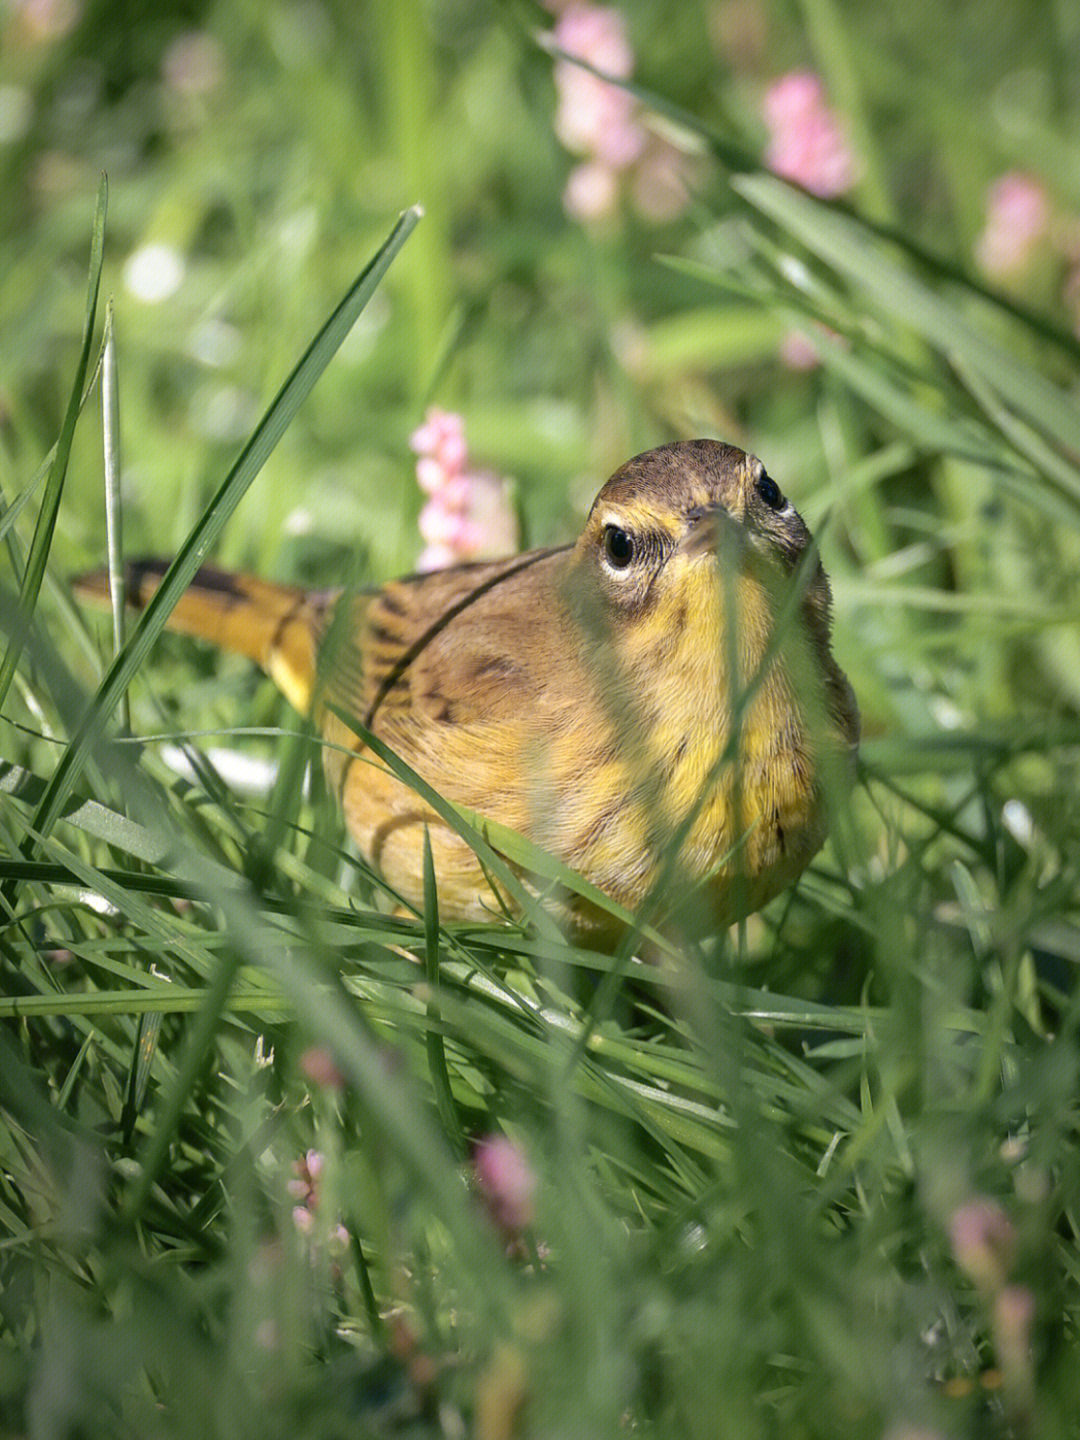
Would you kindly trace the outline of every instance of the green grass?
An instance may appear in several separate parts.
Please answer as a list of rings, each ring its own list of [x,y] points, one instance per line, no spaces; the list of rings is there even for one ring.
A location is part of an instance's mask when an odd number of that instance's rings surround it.
[[[0,79],[32,96],[30,129],[0,149],[8,206],[0,221],[0,547],[0,966],[0,1431],[15,1436],[296,1436],[1061,1437],[1078,1432],[1077,1165],[1080,677],[1078,344],[1060,300],[1063,261],[1047,255],[1000,294],[973,267],[985,183],[1006,169],[1069,155],[1080,103],[1062,58],[1078,27],[1063,4],[1020,20],[992,0],[970,0],[945,22],[921,3],[897,17],[819,1],[759,7],[762,41],[739,8],[627,4],[640,85],[706,156],[693,209],[659,229],[629,217],[590,237],[559,206],[568,161],[551,137],[550,59],[530,36],[541,9],[431,5],[166,10],[121,32],[97,6],[58,40],[28,42],[5,13]],[[473,452],[514,478],[529,544],[570,538],[601,479],[632,452],[675,436],[718,433],[760,453],[812,525],[836,591],[836,648],[864,710],[859,785],[801,885],[740,930],[689,945],[654,939],[660,964],[570,945],[534,906],[526,926],[446,926],[430,880],[423,914],[402,914],[349,850],[319,784],[303,784],[314,741],[265,680],[160,631],[202,554],[308,583],[384,578],[409,568],[419,547],[408,435],[430,400],[464,410]],[[864,181],[847,203],[823,204],[757,168],[759,88],[796,64],[820,68],[864,153]],[[99,293],[113,300],[124,548],[179,557],[152,606],[122,641],[72,608],[67,578],[108,553],[98,387]],[[533,1222],[511,1240],[493,1220],[473,1176],[473,1141],[500,1131],[516,1142],[537,1174]],[[205,94],[172,91],[160,78],[170,43],[194,27],[216,44],[223,78]],[[156,306],[131,296],[122,263],[149,239],[176,246],[184,282]],[[278,762],[269,792],[244,796],[214,769],[212,745]],[[296,1166],[313,1149],[325,1157],[312,1230],[294,1221]],[[774,358],[779,338],[799,324],[818,336],[820,367],[795,375]],[[974,1253],[952,1231],[989,1203],[1009,1222]],[[1080,205],[1074,164],[1044,171],[1063,217]],[[485,851],[481,821],[445,811]],[[166,739],[190,756],[189,776],[167,763]],[[106,167],[110,213],[93,206]]]

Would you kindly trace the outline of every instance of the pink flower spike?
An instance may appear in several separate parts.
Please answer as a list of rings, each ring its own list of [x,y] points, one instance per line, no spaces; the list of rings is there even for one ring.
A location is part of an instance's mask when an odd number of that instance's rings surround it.
[[[464,466],[467,459],[467,447],[463,432],[459,429],[455,430],[446,429],[440,438],[435,455],[449,473],[458,473]]]
[[[628,115],[618,115],[609,122],[604,123],[596,138],[595,153],[598,160],[616,170],[624,170],[639,160],[645,149],[648,132]]]
[[[533,1198],[538,1184],[536,1175],[523,1151],[508,1137],[496,1134],[479,1141],[474,1152],[474,1166],[477,1182],[487,1202],[493,1218],[500,1227],[511,1232],[517,1232],[529,1225],[534,1217]]]
[[[988,275],[1001,276],[1021,269],[1027,262],[1033,250],[1046,235],[1050,224],[1050,206],[1046,190],[1038,179],[1024,172],[1014,171],[1001,176],[989,189],[985,227],[975,246],[975,258],[981,269]]]
[[[819,353],[811,337],[799,330],[790,330],[780,343],[779,354],[784,365],[793,370],[805,371],[817,368],[820,363]]]
[[[411,449],[419,455],[430,455],[434,450],[436,441],[434,428],[429,422],[425,422],[411,433],[408,443]]]
[[[345,1078],[335,1063],[331,1052],[323,1046],[313,1046],[303,1052],[299,1059],[299,1068],[307,1080],[316,1085],[328,1090],[344,1090],[346,1083]]]
[[[782,76],[768,88],[763,99],[763,112],[767,125],[773,130],[782,130],[803,124],[826,111],[826,98],[821,79],[812,71],[795,71]]]
[[[554,77],[559,96],[559,103],[554,119],[554,128],[562,144],[573,153],[604,159],[620,169],[633,162],[644,148],[646,134],[636,120],[637,102],[629,93],[563,60],[555,66]]]
[[[576,166],[570,173],[563,194],[563,206],[570,218],[583,223],[594,222],[608,217],[614,212],[618,199],[618,179],[615,171],[598,161],[587,161]]]
[[[441,461],[426,454],[417,461],[416,471],[418,484],[426,494],[434,496],[440,492],[449,478],[448,473]]]
[[[957,1208],[952,1215],[949,1228],[953,1254],[958,1264],[980,1288],[993,1294],[1002,1288],[1012,1261],[1014,1242],[1013,1227],[1001,1206],[994,1201],[983,1197],[976,1197]]]
[[[439,448],[449,438],[463,435],[464,423],[460,414],[442,410],[436,407],[431,407],[427,413],[427,418],[433,429],[435,436],[435,448]]]
[[[483,541],[483,532],[477,524],[466,515],[454,515],[450,530],[449,543],[461,559],[469,559],[475,556]]]
[[[588,62],[604,72],[619,78],[628,78],[634,67],[634,54],[626,34],[625,18],[619,9],[575,2],[568,6],[560,16],[553,30],[553,39],[560,49]]]
[[[811,72],[793,72],[778,79],[765,93],[762,103],[763,115],[770,133],[764,161],[773,172],[824,198],[842,194],[854,185],[858,172],[856,158],[844,138],[838,118],[827,103],[820,79]]]
[[[437,497],[437,501],[447,511],[454,514],[466,514],[469,509],[474,486],[474,477],[467,474],[455,474],[448,478]]]
[[[454,547],[453,537],[457,523],[457,516],[441,503],[440,497],[436,497],[423,507],[418,518],[418,528],[421,536],[427,544]]]
[[[459,562],[459,556],[446,544],[433,544],[427,546],[421,553],[416,563],[416,568],[419,573],[426,573],[447,568]]]
[[[433,406],[427,410],[424,421],[410,436],[409,445],[416,453],[429,455],[436,454],[450,441],[463,439],[464,430],[462,417],[454,412],[447,412]]]
[[[481,556],[505,555],[517,549],[517,517],[509,501],[506,483],[489,471],[469,472],[463,418],[458,414],[431,408],[411,440],[415,448],[425,447],[425,452],[417,463],[417,479],[422,490],[430,497],[418,516],[418,528],[426,546],[418,561],[418,571],[427,572]]]

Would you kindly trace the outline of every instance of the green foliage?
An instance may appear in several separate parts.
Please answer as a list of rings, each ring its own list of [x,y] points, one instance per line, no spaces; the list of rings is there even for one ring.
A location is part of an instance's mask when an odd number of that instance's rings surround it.
[[[641,92],[695,160],[694,206],[657,227],[627,211],[587,233],[559,203],[569,163],[552,136],[551,58],[533,41],[542,8],[445,1],[84,7],[52,38],[34,32],[30,6],[0,9],[0,324],[0,522],[4,708],[0,738],[0,1431],[25,1436],[672,1436],[1070,1436],[1080,1409],[1077,1323],[1080,640],[1078,345],[1061,307],[1068,248],[1039,252],[999,292],[973,263],[988,181],[1043,158],[1061,228],[1080,204],[1072,142],[1080,106],[1068,55],[1080,29],[1068,5],[908,7],[626,4]],[[411,566],[418,548],[408,435],[430,400],[465,412],[473,452],[514,479],[529,542],[567,539],[602,478],[630,453],[679,434],[716,433],[760,453],[811,523],[835,587],[837,652],[864,709],[860,785],[805,880],[735,934],[603,954],[567,943],[535,908],[532,926],[441,924],[433,875],[418,915],[356,861],[318,784],[302,782],[313,741],[263,679],[159,632],[202,554],[309,583],[382,578]],[[66,577],[106,555],[101,444],[92,379],[98,280],[115,302],[125,547],[178,554],[170,579],[120,650],[72,609]],[[821,71],[864,161],[851,203],[819,201],[759,168],[761,87],[798,64]],[[536,1173],[528,1224],[512,1225],[478,1175],[472,1143],[503,1133]],[[130,261],[151,242],[169,247],[179,283],[154,302],[133,291]],[[252,796],[231,782],[220,746],[278,762],[276,783]],[[785,371],[776,348],[792,327],[811,335],[821,363]],[[497,870],[482,818],[445,811]],[[513,853],[554,886],[575,880],[525,849]],[[109,222],[92,220],[102,168],[109,172]],[[112,721],[127,692],[131,732]]]

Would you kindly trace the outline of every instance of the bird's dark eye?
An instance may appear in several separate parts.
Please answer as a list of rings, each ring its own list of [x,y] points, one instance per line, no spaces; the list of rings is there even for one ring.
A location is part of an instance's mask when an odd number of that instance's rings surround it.
[[[756,483],[756,488],[760,497],[767,506],[774,510],[781,510],[785,503],[783,495],[777,483],[766,473],[762,473]]]
[[[605,556],[612,567],[621,570],[626,568],[634,558],[635,548],[633,537],[629,533],[613,524],[605,525],[603,540]]]

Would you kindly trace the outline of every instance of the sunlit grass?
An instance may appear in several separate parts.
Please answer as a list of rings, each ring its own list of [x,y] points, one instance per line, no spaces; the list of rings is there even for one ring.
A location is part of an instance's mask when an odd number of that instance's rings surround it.
[[[1076,343],[1064,325],[968,276],[964,262],[898,224],[886,147],[852,208],[825,204],[752,167],[730,172],[753,138],[672,88],[669,99],[715,154],[715,168],[686,224],[654,239],[627,232],[585,241],[526,160],[548,154],[524,86],[506,101],[506,131],[531,147],[525,160],[500,150],[500,136],[454,158],[447,178],[415,156],[416,136],[382,141],[376,115],[352,151],[377,187],[360,235],[316,246],[335,283],[250,214],[251,253],[228,260],[200,241],[176,303],[191,310],[175,335],[116,301],[127,544],[179,555],[167,582],[115,658],[107,625],[85,628],[67,598],[68,576],[105,556],[97,392],[78,415],[99,336],[99,256],[143,226],[145,187],[184,188],[167,166],[111,183],[114,219],[91,234],[92,200],[35,231],[34,256],[43,274],[55,255],[79,252],[38,330],[24,316],[6,362],[0,625],[0,1415],[5,1433],[33,1435],[1068,1435],[1076,1422],[1079,526]],[[834,583],[838,654],[864,710],[859,782],[830,844],[791,893],[740,929],[690,944],[657,932],[612,954],[568,942],[521,888],[526,923],[461,926],[441,923],[433,877],[421,914],[355,859],[316,776],[312,738],[267,684],[231,662],[166,637],[167,610],[212,544],[227,558],[316,581],[383,576],[411,563],[416,496],[408,488],[407,436],[434,384],[475,414],[471,444],[517,473],[528,535],[564,538],[607,468],[672,431],[715,431],[792,477]],[[416,76],[455,75],[454,103],[482,111],[508,66],[538,85],[548,62],[515,26],[477,27],[472,71],[389,22],[373,55]],[[319,84],[307,70],[312,126],[292,145],[277,118],[273,142],[294,190],[248,202],[275,222],[326,214],[342,158],[315,167],[351,91],[335,57]],[[201,312],[240,332],[247,426],[227,440],[192,422],[206,375],[177,338]],[[376,251],[391,215],[427,193],[385,198],[399,142],[442,205],[424,263],[440,267],[430,294],[417,262],[398,280],[411,219]],[[473,1146],[481,1136],[508,1135],[536,1177],[527,1224],[503,1218],[474,1175]],[[519,885],[502,854],[543,883],[578,883],[524,843],[433,797],[502,884]],[[861,55],[830,4],[802,7],[864,131]],[[243,795],[206,755],[211,744],[272,760],[269,789]],[[813,335],[819,370],[781,382],[769,355],[790,324]],[[218,164],[219,144],[198,131],[185,154],[195,171]],[[440,306],[468,284],[477,310],[439,329]],[[881,55],[865,62],[895,107],[910,104]],[[269,69],[271,43],[257,25],[252,65]],[[950,137],[951,105],[917,123]],[[304,1190],[308,1152],[321,1154],[316,1198]],[[130,735],[113,718],[122,695],[131,705]],[[187,751],[182,777],[158,739]],[[567,304],[588,269],[589,304]],[[282,539],[297,508],[312,522]]]

